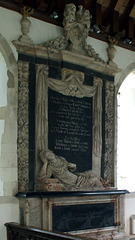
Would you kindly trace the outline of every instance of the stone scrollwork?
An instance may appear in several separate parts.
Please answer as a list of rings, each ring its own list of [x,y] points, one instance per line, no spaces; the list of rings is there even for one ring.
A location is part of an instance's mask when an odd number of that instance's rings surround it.
[[[108,182],[109,180],[112,185],[114,181],[113,177],[114,178],[112,169],[114,169],[114,132],[114,86],[113,82],[106,81],[106,93],[105,110],[105,115],[106,119],[105,126],[105,154],[104,171],[104,175],[105,179],[108,179]]]
[[[39,44],[45,47],[47,47],[49,53],[50,51],[51,53],[55,51],[56,49],[57,51],[65,49],[67,44],[64,36],[60,37],[58,37],[56,38],[41,44]]]
[[[68,49],[73,52],[78,53],[83,53],[84,51],[84,49],[83,49],[86,44],[86,39],[87,39],[90,27],[91,19],[90,13],[88,10],[84,10],[83,7],[84,6],[79,6],[79,8],[77,12],[76,9],[75,5],[71,3],[71,4],[66,5],[64,12],[64,18],[63,22],[65,37],[66,41],[68,44]]]
[[[56,50],[68,50],[74,53],[83,55],[91,57],[94,60],[101,63],[105,64],[105,61],[99,57],[99,56],[92,47],[92,46],[87,44],[86,39],[87,39],[91,23],[91,16],[89,11],[82,8],[84,7],[80,6],[77,8],[79,8],[77,11],[75,5],[71,3],[66,5],[64,13],[64,18],[63,22],[64,30],[64,36],[56,38],[56,39],[41,44],[42,46],[47,47],[49,53],[51,53],[55,51]]]
[[[19,75],[18,82],[18,90],[19,94],[18,95],[18,172],[18,185],[19,191],[27,191],[28,189],[28,144],[29,140],[28,133],[29,120],[28,115],[28,87],[29,67],[29,63],[19,61],[18,64],[18,77]]]

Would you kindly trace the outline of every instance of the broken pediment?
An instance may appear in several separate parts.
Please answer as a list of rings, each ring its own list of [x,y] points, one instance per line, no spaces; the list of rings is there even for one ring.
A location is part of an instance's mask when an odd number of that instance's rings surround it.
[[[26,32],[22,30],[23,35],[17,40],[13,41],[13,45],[16,47],[18,52],[32,55],[45,58],[54,59],[58,61],[65,61],[69,62],[76,63],[89,68],[111,75],[115,75],[117,73],[121,71],[114,62],[113,59],[107,58],[109,59],[106,63],[93,48],[91,45],[87,44],[87,40],[89,33],[91,22],[91,16],[89,11],[84,9],[83,6],[78,6],[78,11],[73,3],[66,5],[64,13],[63,25],[64,27],[64,33],[62,37],[58,37],[49,41],[36,45],[34,45],[32,41],[23,41],[25,38],[29,39],[28,32],[29,32],[30,22],[27,26],[27,30]],[[21,19],[25,19],[26,23],[27,18],[26,16]],[[111,53],[113,48],[114,50],[115,48],[111,46]],[[23,21],[21,21],[21,25],[22,23]],[[107,52],[109,51],[107,48]]]
[[[86,41],[89,33],[91,22],[91,16],[89,11],[84,9],[83,6],[80,5],[77,10],[74,4],[71,3],[66,5],[64,12],[63,27],[64,25],[64,36],[61,37],[42,44],[42,46],[50,48],[50,50],[54,49],[61,50],[67,50],[73,53],[91,57],[91,58],[100,62],[105,63],[105,61],[101,59],[97,53],[95,51],[90,45],[88,45]]]

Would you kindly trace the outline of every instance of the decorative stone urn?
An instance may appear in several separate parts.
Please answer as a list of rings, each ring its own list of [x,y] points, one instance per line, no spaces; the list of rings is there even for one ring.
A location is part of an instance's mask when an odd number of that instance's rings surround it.
[[[116,49],[112,46],[109,45],[108,49],[107,47],[107,53],[109,61],[109,62],[112,61],[113,61],[116,51]]]
[[[31,16],[29,15],[33,13],[33,10],[29,9],[28,10],[25,6],[22,10],[22,14],[23,16],[20,22],[21,26],[22,35],[19,37],[19,40],[25,43],[27,43],[32,44],[33,42],[29,36],[28,37],[29,30],[31,23],[31,21],[26,17]]]
[[[108,45],[109,45],[107,49],[108,60],[108,64],[110,65],[114,65],[115,63],[113,61],[116,51],[116,48],[115,50],[114,45],[116,45],[118,41],[116,38],[109,36],[108,41]]]

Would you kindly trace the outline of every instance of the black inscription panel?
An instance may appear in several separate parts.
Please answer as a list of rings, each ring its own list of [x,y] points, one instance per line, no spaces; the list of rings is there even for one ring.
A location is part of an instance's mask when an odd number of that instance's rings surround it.
[[[83,171],[92,169],[92,103],[93,99],[84,97],[85,98],[79,98],[70,96],[66,96],[62,94],[49,89],[48,92],[48,130],[49,128],[48,135],[48,145],[51,150],[55,152],[55,154],[65,157],[67,161],[71,162],[76,163],[77,167],[77,172],[81,172]]]
[[[114,203],[102,203],[100,204],[89,204],[75,205],[57,206],[53,206],[52,209],[52,229],[53,231],[64,232],[82,230],[92,229],[105,227],[109,227],[114,226]]]

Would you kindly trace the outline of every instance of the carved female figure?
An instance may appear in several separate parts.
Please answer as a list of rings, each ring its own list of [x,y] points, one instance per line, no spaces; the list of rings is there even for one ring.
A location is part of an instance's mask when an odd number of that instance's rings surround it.
[[[72,172],[76,170],[76,164],[72,163],[70,163],[64,158],[60,156],[56,156],[52,151],[48,150],[46,151],[41,151],[40,153],[40,157],[43,163],[44,163],[42,168],[40,172],[40,178],[49,178],[52,176],[57,179],[64,185],[66,189],[74,187],[77,189],[86,188],[98,188],[103,189],[103,186],[101,180],[96,177],[92,171],[87,171],[83,173],[74,173]]]

